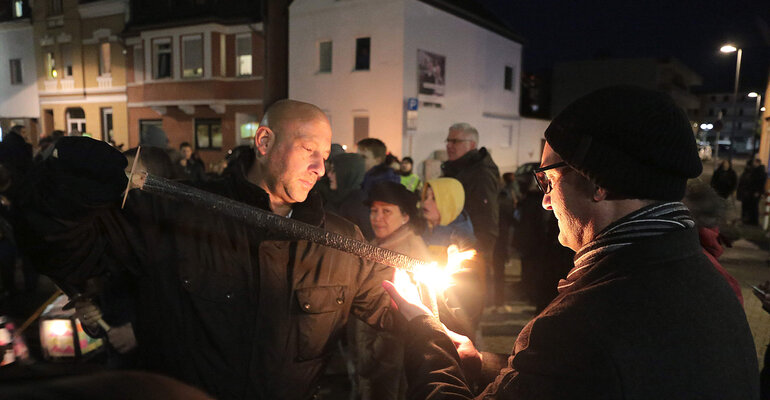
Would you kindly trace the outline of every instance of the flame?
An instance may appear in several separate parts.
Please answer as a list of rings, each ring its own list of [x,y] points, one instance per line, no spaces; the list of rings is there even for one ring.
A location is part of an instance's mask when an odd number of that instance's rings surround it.
[[[49,331],[52,335],[57,336],[62,336],[66,334],[71,334],[70,329],[70,320],[52,320],[49,326]]]
[[[433,290],[437,292],[443,292],[451,286],[453,281],[452,275],[461,270],[463,261],[472,259],[477,251],[473,249],[461,252],[456,245],[450,245],[447,250],[447,264],[441,268],[435,261],[420,268],[414,275],[416,280],[427,285]]]

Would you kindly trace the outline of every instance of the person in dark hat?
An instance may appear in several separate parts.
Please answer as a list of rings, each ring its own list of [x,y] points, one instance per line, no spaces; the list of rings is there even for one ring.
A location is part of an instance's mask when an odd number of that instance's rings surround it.
[[[540,167],[533,172],[544,195],[542,206],[554,212],[559,224],[559,243],[576,251],[574,267],[558,284],[559,295],[519,333],[511,355],[480,354],[467,339],[446,330],[419,303],[410,303],[404,286],[399,293],[389,281],[383,283],[408,321],[405,364],[412,398],[473,398],[473,384],[488,385],[478,398],[533,399],[606,399],[757,398],[759,387],[757,360],[753,341],[743,309],[730,287],[702,253],[693,217],[682,202],[688,178],[699,176],[702,167],[687,116],[668,95],[636,87],[619,86],[602,89],[578,99],[554,119],[545,132],[546,142]]]
[[[375,245],[423,260],[429,260],[429,250],[420,235],[427,225],[417,207],[418,196],[399,183],[384,181],[373,186],[364,204],[369,207],[371,224],[375,237],[371,242]],[[406,381],[403,368],[403,339],[387,332],[378,331],[363,323],[350,321],[354,324],[352,341],[355,348],[356,369],[358,373],[359,393],[362,400],[381,399],[403,400],[406,391]],[[395,268],[389,269],[395,274]]]

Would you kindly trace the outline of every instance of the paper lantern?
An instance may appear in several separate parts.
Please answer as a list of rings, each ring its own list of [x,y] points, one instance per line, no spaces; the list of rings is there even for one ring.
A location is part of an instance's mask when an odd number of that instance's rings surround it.
[[[46,308],[40,318],[40,337],[42,350],[45,358],[51,360],[73,360],[94,354],[104,346],[102,339],[89,337],[85,332],[75,314],[74,310],[63,310],[62,308],[69,300],[66,295],[62,295]]]

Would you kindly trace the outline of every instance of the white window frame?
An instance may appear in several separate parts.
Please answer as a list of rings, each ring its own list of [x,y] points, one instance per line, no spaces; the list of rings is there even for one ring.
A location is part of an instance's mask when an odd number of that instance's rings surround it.
[[[21,58],[14,59],[9,59],[10,75],[10,85],[18,85],[23,84],[23,67]],[[14,73],[14,71],[18,72],[18,76],[16,77],[17,74]],[[14,77],[18,78],[14,81]]]
[[[98,70],[99,76],[107,77],[111,77],[111,47],[112,47],[110,42],[100,42],[97,44],[98,52],[97,50],[98,58]],[[107,51],[106,58],[108,62],[104,63],[105,59],[105,47]],[[107,65],[105,69],[105,64]]]
[[[333,69],[333,40],[323,40],[318,43],[318,73],[332,73]],[[328,69],[323,69],[323,52],[322,50],[325,43],[329,43],[329,52],[328,59],[329,57]]]
[[[133,58],[134,78],[134,82],[140,82],[144,81],[144,51],[143,46],[139,45],[135,45],[133,49]]]
[[[152,69],[153,67],[152,76],[153,80],[158,80],[173,79],[174,75],[174,61],[173,42],[171,37],[164,37],[162,38],[158,38],[152,39]],[[169,53],[169,76],[159,77],[159,55]],[[162,52],[158,51],[160,45],[164,45],[169,44],[169,49]]]

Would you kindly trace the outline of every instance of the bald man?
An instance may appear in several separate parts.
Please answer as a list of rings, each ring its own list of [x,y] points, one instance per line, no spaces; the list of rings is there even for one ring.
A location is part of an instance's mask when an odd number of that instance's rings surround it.
[[[31,240],[26,241],[26,251],[53,267],[46,273],[76,285],[87,277],[129,272],[136,294],[136,335],[141,361],[149,368],[201,388],[217,399],[305,399],[313,396],[332,347],[351,314],[379,329],[392,329],[389,299],[379,284],[389,273],[347,253],[303,241],[292,241],[193,206],[133,191],[124,210],[119,209],[120,192],[125,185],[125,159],[105,143],[85,138],[64,138],[57,143],[57,157],[35,171],[33,179],[51,184],[26,186],[24,216]],[[254,139],[255,161],[240,172],[229,173],[220,180],[206,183],[206,190],[303,222],[362,240],[358,227],[323,210],[319,197],[311,189],[324,171],[324,161],[330,153],[331,131],[327,117],[312,104],[283,100],[268,109]]]

